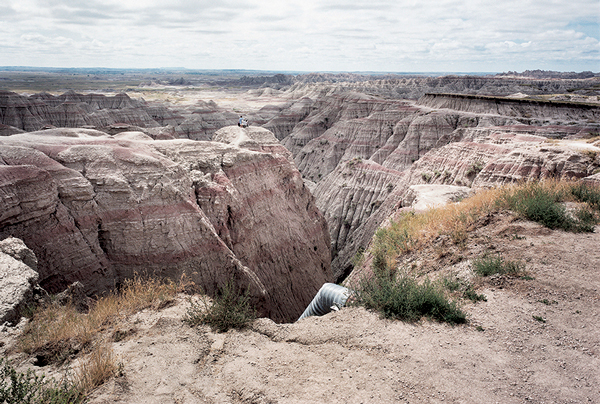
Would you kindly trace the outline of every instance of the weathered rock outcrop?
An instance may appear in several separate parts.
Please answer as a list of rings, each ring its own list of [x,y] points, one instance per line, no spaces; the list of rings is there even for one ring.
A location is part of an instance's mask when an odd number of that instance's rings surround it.
[[[289,89],[289,93],[294,94],[294,98],[298,99],[299,95],[317,91],[335,91],[340,92],[351,91],[384,97],[392,99],[411,99],[416,100],[428,93],[478,94],[485,95],[506,96],[517,93],[532,95],[549,94],[581,94],[597,96],[600,77],[594,77],[586,79],[568,79],[562,80],[507,77],[473,76],[448,76],[434,77],[412,76],[389,76],[380,78],[372,77],[368,80],[364,80],[365,76],[357,78],[346,75],[338,78],[326,74],[319,77],[312,75],[308,77],[299,76],[296,83]]]
[[[36,258],[32,251],[20,240],[14,237],[10,237],[0,242],[0,326],[6,322],[13,323],[17,322],[20,317],[22,310],[26,308],[33,300],[34,291],[38,278],[38,273],[36,272],[37,262]]]
[[[144,101],[132,99],[126,94],[118,94],[112,97],[99,94],[79,94],[73,91],[69,91],[59,96],[54,96],[47,93],[36,94],[29,97],[22,96],[12,92],[0,91],[0,124],[6,125],[16,129],[28,132],[39,130],[45,127],[86,127],[103,128],[118,123],[137,126],[146,128],[170,125],[176,126],[183,121],[182,117],[175,114],[163,106],[159,105],[150,105]]]
[[[536,121],[549,122],[579,122],[584,121],[597,122],[600,118],[600,105],[577,103],[563,101],[548,101],[512,98],[457,94],[426,94],[417,101],[422,106],[438,109],[442,108],[479,114],[493,114],[507,117],[524,118],[532,118]]]
[[[378,226],[391,212],[404,206],[409,197],[409,186],[416,184],[431,184],[475,187],[483,187],[523,180],[549,178],[586,178],[598,170],[597,147],[558,139],[574,139],[593,136],[600,127],[600,105],[450,94],[428,94],[413,102],[361,95],[346,90],[362,86],[392,84],[381,81],[297,87],[291,92],[302,98],[306,114],[293,115],[299,122],[282,142],[292,151],[296,164],[306,179],[316,183],[314,190],[318,205],[327,218],[332,242],[334,275],[338,280],[351,270],[351,259],[359,247],[365,247]],[[456,86],[460,84],[476,90],[513,81],[446,78],[440,78],[436,86]],[[514,84],[526,86],[531,84],[515,79]],[[292,111],[293,103],[284,111]],[[568,83],[558,83],[560,89]]]
[[[211,140],[215,132],[221,128],[237,124],[240,115],[219,106],[212,100],[208,102],[202,101],[198,101],[196,105],[190,110],[180,112],[186,119],[176,127],[176,133],[179,138],[185,138],[195,140]]]
[[[210,293],[230,278],[249,288],[262,314],[279,321],[290,321],[297,318],[322,284],[331,278],[329,240],[326,223],[286,152],[266,130],[256,131],[233,127],[224,136],[229,143],[182,140],[154,140],[139,132],[125,132],[112,136],[94,130],[76,129],[55,129],[0,138],[0,238],[12,235],[19,237],[36,253],[41,285],[54,293],[76,281],[82,281],[88,294],[103,291],[138,273],[176,278],[184,273]]]
[[[341,164],[324,180],[318,183],[314,191],[318,206],[325,215],[329,228],[332,244],[334,276],[337,279],[343,278],[352,268],[350,261],[356,250],[348,257],[344,256],[344,262],[339,265],[337,260],[341,252],[345,250],[348,244],[353,244],[356,240],[355,232],[363,226],[367,219],[378,212],[381,205],[392,193],[397,184],[402,183],[403,173],[382,166],[370,160],[362,160],[357,158]]]

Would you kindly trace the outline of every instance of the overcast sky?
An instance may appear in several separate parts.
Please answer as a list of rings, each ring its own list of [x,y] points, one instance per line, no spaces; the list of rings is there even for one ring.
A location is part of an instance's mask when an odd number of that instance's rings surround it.
[[[197,69],[243,69],[304,71],[469,72],[497,72],[532,69],[600,72],[600,1],[595,0],[320,0],[285,1],[277,0],[0,0],[0,66],[152,68],[161,67],[183,67]]]

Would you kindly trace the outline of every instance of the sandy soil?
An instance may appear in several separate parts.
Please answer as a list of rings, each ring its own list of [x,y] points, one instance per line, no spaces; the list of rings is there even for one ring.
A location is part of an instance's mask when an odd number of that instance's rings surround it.
[[[193,329],[181,321],[188,305],[188,297],[180,296],[173,305],[158,312],[148,311],[137,314],[106,335],[120,335],[112,345],[124,367],[124,375],[111,380],[91,394],[91,403],[387,403],[600,403],[600,246],[600,234],[573,234],[548,230],[530,222],[519,221],[508,215],[497,215],[482,221],[465,246],[457,247],[440,238],[423,250],[406,258],[407,262],[415,262],[420,270],[434,275],[451,271],[465,275],[470,273],[470,259],[486,251],[496,251],[507,259],[522,260],[531,279],[496,277],[476,281],[479,293],[486,294],[487,302],[463,303],[469,315],[469,324],[454,327],[425,320],[415,324],[384,320],[361,308],[346,308],[322,317],[312,317],[297,323],[278,325],[267,319],[258,319],[249,330],[217,334],[204,327]]]
[[[180,321],[186,306],[185,299],[159,313],[141,313],[122,326],[124,331],[134,330],[130,337],[113,345],[125,366],[125,376],[115,379],[98,389],[91,398],[91,403],[315,403],[569,403],[600,402],[600,249],[600,234],[572,234],[548,230],[534,224],[499,216],[473,234],[466,249],[448,248],[447,254],[439,254],[443,240],[412,257],[424,266],[444,271],[466,269],[469,258],[485,250],[497,251],[507,259],[522,259],[532,280],[495,277],[481,282],[478,292],[486,294],[487,302],[464,304],[469,315],[469,325],[453,327],[424,320],[414,324],[383,320],[361,308],[349,308],[321,317],[313,317],[294,324],[278,325],[267,319],[258,319],[249,330],[216,334],[205,328],[191,329]],[[466,259],[454,265],[444,265],[460,253]]]

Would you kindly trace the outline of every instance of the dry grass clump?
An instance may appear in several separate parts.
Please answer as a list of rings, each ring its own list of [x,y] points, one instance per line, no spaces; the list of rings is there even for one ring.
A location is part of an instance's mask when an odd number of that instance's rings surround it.
[[[392,221],[388,227],[381,228],[376,232],[374,242],[371,248],[375,261],[384,260],[391,266],[399,256],[443,234],[449,235],[452,241],[457,244],[463,243],[467,238],[469,229],[482,217],[498,209],[497,202],[506,189],[498,188],[483,191],[458,203],[452,203],[420,213],[407,212],[401,215],[398,220]]]
[[[251,303],[251,298],[248,291],[245,291],[235,285],[234,281],[230,279],[223,287],[219,288],[217,295],[212,300],[205,296],[198,301],[190,301],[190,306],[183,320],[193,327],[202,324],[210,326],[214,331],[221,332],[226,332],[230,329],[236,329],[240,330],[245,328],[256,318],[257,314]]]
[[[448,235],[455,244],[460,245],[466,241],[470,230],[481,218],[489,214],[503,210],[510,210],[526,219],[536,221],[550,228],[576,232],[592,231],[599,220],[600,206],[600,187],[585,184],[578,182],[549,180],[541,182],[532,182],[509,185],[481,191],[469,198],[421,213],[408,212],[403,214],[388,226],[377,231],[371,249],[374,259],[374,265],[386,263],[391,267],[398,257],[441,235]],[[570,214],[561,203],[568,201],[581,203],[583,207]]]
[[[35,310],[31,319],[20,338],[19,347],[23,352],[36,355],[45,362],[60,362],[87,347],[93,342],[99,332],[129,315],[147,308],[159,309],[173,300],[177,293],[186,286],[182,280],[178,283],[168,280],[146,279],[139,276],[124,282],[120,290],[99,298],[92,304],[89,313],[80,313],[71,305],[62,306],[51,302]]]
[[[119,369],[115,356],[110,346],[102,343],[96,345],[87,358],[76,370],[74,377],[65,377],[60,381],[37,374],[30,369],[25,372],[18,372],[11,363],[0,358],[0,403],[31,404],[75,404],[84,402],[87,394],[110,378],[117,374]]]
[[[88,356],[87,360],[83,362],[77,370],[73,382],[74,386],[83,394],[87,394],[95,388],[99,386],[112,377],[117,374],[119,367],[114,353],[109,345],[103,343],[99,343]]]
[[[126,280],[120,289],[99,298],[92,304],[88,313],[81,313],[71,304],[63,305],[51,302],[37,308],[21,336],[18,347],[24,352],[36,356],[38,366],[54,362],[63,362],[81,351],[87,352],[87,357],[76,369],[73,378],[63,383],[60,391],[55,387],[49,390],[36,379],[30,377],[22,383],[26,387],[36,388],[36,394],[60,394],[61,399],[71,393],[76,400],[69,398],[66,402],[77,402],[92,390],[117,373],[119,368],[114,354],[110,346],[102,341],[103,332],[126,317],[147,308],[161,309],[174,300],[177,294],[191,285],[183,278],[178,282],[138,277]],[[7,392],[13,396],[19,393],[13,390]],[[64,402],[62,401],[41,401],[37,402]]]

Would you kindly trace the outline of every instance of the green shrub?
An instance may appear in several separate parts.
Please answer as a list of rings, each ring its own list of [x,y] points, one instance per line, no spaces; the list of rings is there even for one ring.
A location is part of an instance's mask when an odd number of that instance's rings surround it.
[[[473,284],[468,281],[464,280],[460,278],[455,274],[451,274],[441,279],[441,285],[450,292],[460,292],[463,298],[469,299],[474,302],[483,301],[487,301],[486,296],[482,294],[478,294],[475,290]]]
[[[536,184],[529,184],[526,186],[516,190],[513,194],[507,197],[510,208],[519,213],[529,220],[535,221],[551,229],[563,228],[567,225],[568,219],[565,207],[558,202],[562,196]]]
[[[73,404],[82,402],[84,397],[70,382],[59,383],[52,379],[48,379],[43,375],[37,375],[30,369],[24,373],[16,371],[9,362],[0,357],[0,403],[13,404]]]
[[[464,284],[464,281],[454,274],[450,274],[452,275],[446,276],[442,279],[442,284],[448,291],[453,292],[457,291],[463,288]]]
[[[574,184],[571,188],[571,194],[579,201],[588,203],[592,208],[596,210],[600,210],[600,188],[589,185],[582,182],[579,182]]]
[[[483,163],[480,161],[475,161],[475,162],[471,164],[465,174],[467,177],[475,175],[482,171],[483,167]]]
[[[473,262],[474,272],[481,276],[488,276],[496,274],[503,274],[517,276],[523,271],[522,264],[512,261],[505,261],[501,256],[484,256],[474,260]]]
[[[482,294],[478,294],[474,289],[472,285],[469,285],[463,292],[463,297],[468,299],[476,303],[476,302],[481,301],[487,301],[487,300],[486,296]]]
[[[597,215],[586,207],[576,210],[573,215],[569,214],[564,206],[560,202],[566,200],[568,192],[581,202],[586,202],[592,207],[600,208],[600,189],[580,183],[574,184],[569,189],[545,186],[541,183],[530,183],[504,195],[498,203],[505,203],[509,209],[513,210],[527,219],[537,222],[551,229],[560,229],[573,232],[593,232],[595,226],[598,222]]]
[[[226,285],[221,288],[214,299],[203,298],[196,302],[190,301],[191,305],[183,319],[192,326],[203,324],[210,326],[214,331],[225,332],[231,329],[243,329],[252,321],[256,318],[256,313],[250,302],[250,297],[247,291],[243,293],[236,287],[233,281],[229,281]]]
[[[466,314],[457,306],[456,302],[448,300],[441,288],[429,281],[418,283],[416,279],[405,275],[395,276],[392,271],[386,269],[381,271],[376,271],[373,277],[363,279],[355,289],[355,295],[354,304],[361,305],[368,309],[377,311],[384,318],[408,321],[415,321],[424,316],[443,322],[447,322],[451,324],[466,323]]]

